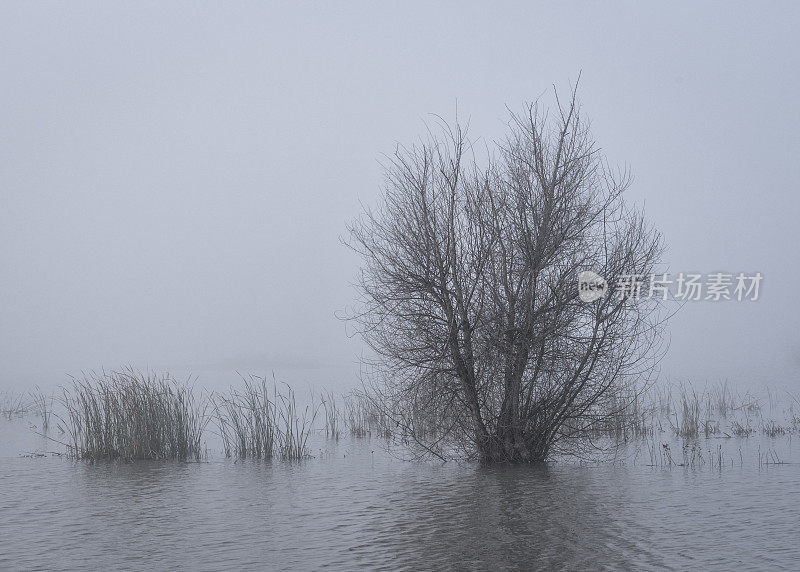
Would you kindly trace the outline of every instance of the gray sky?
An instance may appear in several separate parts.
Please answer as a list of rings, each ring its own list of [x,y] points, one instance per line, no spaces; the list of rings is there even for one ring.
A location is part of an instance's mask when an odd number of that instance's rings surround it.
[[[760,271],[765,277],[758,303],[690,303],[673,321],[664,374],[674,378],[755,380],[799,386],[800,353],[796,285],[800,279],[797,251],[800,102],[800,7],[795,3],[670,3],[656,9],[638,3],[498,4],[485,5],[406,3],[389,8],[363,4],[173,3],[3,3],[0,15],[0,386],[64,379],[64,373],[123,364],[209,371],[274,369],[299,379],[310,370],[344,383],[355,375],[358,344],[334,315],[352,301],[357,260],[337,241],[362,201],[374,204],[381,185],[380,157],[421,134],[429,113],[470,118],[472,135],[494,140],[502,135],[507,112],[555,85],[565,90],[582,69],[580,96],[598,141],[612,162],[631,166],[636,178],[628,197],[643,205],[670,245],[667,260],[672,271]]]

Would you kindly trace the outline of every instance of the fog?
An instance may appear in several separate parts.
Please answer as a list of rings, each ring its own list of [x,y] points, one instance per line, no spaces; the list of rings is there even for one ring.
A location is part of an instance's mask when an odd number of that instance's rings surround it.
[[[471,136],[490,143],[503,135],[508,113],[556,86],[564,91],[581,76],[579,95],[600,145],[612,163],[629,166],[636,177],[627,197],[644,208],[669,245],[665,258],[671,272],[761,272],[764,277],[758,302],[689,302],[669,326],[670,348],[661,365],[661,378],[769,383],[797,387],[800,362],[796,285],[800,281],[797,248],[800,113],[800,42],[796,30],[800,9],[796,4],[672,4],[655,9],[634,2],[559,6],[406,3],[402,6],[240,3],[208,4],[2,3],[0,16],[0,387],[63,382],[70,373],[124,365],[195,372],[208,383],[235,370],[275,373],[292,382],[316,381],[340,386],[356,382],[361,344],[339,317],[353,301],[358,259],[339,243],[349,221],[380,196],[383,156],[423,134],[432,114],[469,119]]]

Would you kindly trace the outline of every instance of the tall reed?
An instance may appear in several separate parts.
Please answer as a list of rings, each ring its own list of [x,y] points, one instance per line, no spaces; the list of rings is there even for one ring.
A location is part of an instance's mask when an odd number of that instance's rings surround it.
[[[377,406],[375,400],[363,393],[354,392],[344,396],[344,424],[351,436],[362,438],[374,435],[387,439],[391,437],[393,425],[390,421],[385,410]]]
[[[73,379],[72,388],[64,388],[62,400],[66,410],[64,424],[70,439],[68,446],[70,454],[77,458],[94,460],[107,459],[140,460],[145,459],[198,459],[202,458],[201,439],[206,422],[205,407],[198,405],[191,388],[174,380],[169,374],[141,373],[131,368],[118,372],[92,374],[81,379]]]
[[[30,393],[33,408],[42,419],[42,430],[46,432],[49,427],[49,423],[53,408],[54,397],[53,395],[47,396],[37,387]]]
[[[15,416],[22,416],[28,411],[28,407],[21,394],[10,391],[7,391],[0,394],[0,413],[9,420]]]
[[[243,377],[244,389],[240,391],[232,388],[226,393],[214,394],[212,398],[216,418],[226,457],[269,459],[277,456],[283,459],[299,459],[309,455],[307,442],[312,431],[318,408],[313,406],[300,410],[297,405],[294,393],[288,385],[285,394],[278,391],[276,382],[269,383],[265,377],[251,375],[247,378]]]
[[[277,394],[275,388],[268,386],[266,379],[251,375],[248,379],[243,376],[244,388],[241,392],[231,388],[227,394],[215,394],[213,398],[216,417],[226,456],[235,456],[241,458],[271,458],[275,447],[277,434]]]
[[[278,433],[278,452],[282,460],[290,460],[300,459],[309,456],[307,441],[313,430],[314,424],[318,411],[317,407],[307,405],[301,412],[296,403],[294,391],[287,384],[286,395],[278,393],[279,405],[279,414],[281,422]]]
[[[327,437],[338,441],[340,437],[341,413],[337,406],[336,397],[330,392],[322,394],[322,400],[321,402],[325,412],[325,432]]]

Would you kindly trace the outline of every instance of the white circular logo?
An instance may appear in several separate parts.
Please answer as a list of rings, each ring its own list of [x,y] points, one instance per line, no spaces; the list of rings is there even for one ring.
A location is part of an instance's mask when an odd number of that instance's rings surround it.
[[[578,290],[580,299],[585,302],[591,302],[602,298],[605,294],[608,288],[607,282],[603,277],[596,273],[591,271],[583,271],[578,274]]]

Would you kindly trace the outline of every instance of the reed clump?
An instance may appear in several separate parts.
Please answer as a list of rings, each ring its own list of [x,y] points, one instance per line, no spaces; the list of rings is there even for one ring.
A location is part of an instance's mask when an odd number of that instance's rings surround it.
[[[631,386],[625,386],[608,392],[598,400],[580,416],[566,422],[562,430],[566,437],[584,437],[591,440],[602,438],[610,438],[617,443],[621,443],[636,439],[652,436],[660,425],[660,420],[656,403],[652,399],[652,394]]]
[[[738,419],[734,419],[731,423],[730,430],[731,434],[737,437],[748,437],[752,434],[755,433],[755,429],[752,428],[749,421],[749,418],[746,418],[744,423],[740,422]]]
[[[679,408],[681,412],[680,421],[675,413],[676,419],[676,425],[673,427],[677,435],[683,438],[690,439],[698,438],[701,425],[700,415],[700,400],[695,390],[681,392]]]
[[[226,457],[269,459],[276,457],[286,460],[300,459],[309,456],[308,439],[312,432],[318,410],[317,406],[298,407],[294,392],[288,385],[282,393],[278,391],[277,383],[268,381],[266,377],[251,375],[244,380],[244,390],[231,389],[226,393],[213,394],[212,399],[216,419]]]
[[[597,404],[594,422],[589,433],[596,434],[606,434],[622,441],[651,436],[655,430],[655,422],[657,421],[656,404],[648,403],[645,398],[647,394],[642,393],[631,387],[626,387],[619,391],[611,393]]]
[[[331,392],[323,393],[321,403],[324,409],[325,415],[325,430],[326,438],[333,439],[338,441],[341,435],[342,413],[338,407],[335,396]]]
[[[4,417],[10,420],[12,418],[22,416],[28,411],[28,405],[24,399],[23,395],[10,391],[7,391],[0,393],[0,413]]]
[[[296,402],[294,391],[287,385],[285,394],[278,393],[279,407],[278,453],[282,460],[297,460],[310,456],[309,449],[307,445],[308,439],[314,429],[314,425],[319,409],[308,405],[301,409]]]
[[[791,432],[791,428],[784,427],[784,426],[777,423],[773,420],[765,421],[762,420],[761,430],[763,434],[771,438],[773,438],[785,435]]]
[[[276,445],[277,435],[277,392],[268,385],[265,378],[251,376],[243,379],[244,383],[243,390],[230,389],[227,394],[216,394],[212,397],[217,421],[226,457],[235,456],[239,458],[271,458]]]
[[[386,411],[377,405],[375,401],[365,394],[355,392],[344,396],[344,424],[351,436],[359,438],[366,438],[374,435],[386,439],[390,438],[396,425],[391,422]]]
[[[54,397],[51,393],[50,397],[44,393],[36,386],[36,389],[30,393],[31,398],[32,408],[42,419],[41,424],[42,430],[46,432],[49,428],[50,419],[53,411]]]
[[[70,440],[67,444],[69,453],[76,458],[93,460],[118,459],[129,461],[152,459],[200,460],[202,456],[201,440],[206,421],[205,407],[197,402],[190,386],[176,381],[168,373],[159,375],[127,369],[119,372],[92,374],[81,379],[74,379],[71,388],[65,388],[62,399],[66,412],[63,421]]]

